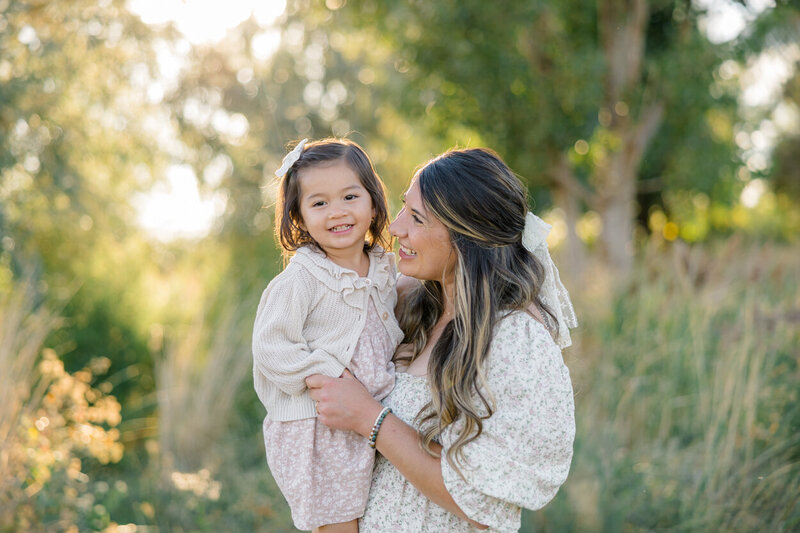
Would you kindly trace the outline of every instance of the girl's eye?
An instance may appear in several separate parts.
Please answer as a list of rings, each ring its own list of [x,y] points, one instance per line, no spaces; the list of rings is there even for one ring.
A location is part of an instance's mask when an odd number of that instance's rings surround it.
[[[352,200],[358,198],[358,195],[354,194],[349,194],[345,196],[345,200]]]
[[[325,202],[323,201],[318,201],[314,203],[313,202],[312,207],[319,207],[323,205],[324,205]]]

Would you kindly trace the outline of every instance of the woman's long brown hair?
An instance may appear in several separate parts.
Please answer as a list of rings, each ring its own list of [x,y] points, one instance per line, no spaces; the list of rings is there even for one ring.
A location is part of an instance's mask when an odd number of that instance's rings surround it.
[[[458,433],[445,457],[457,471],[464,460],[462,447],[482,434],[484,420],[491,416],[496,408],[486,379],[485,366],[496,322],[508,311],[527,309],[534,305],[543,312],[552,331],[555,318],[538,297],[544,278],[544,269],[537,259],[522,246],[521,239],[528,207],[526,189],[495,152],[487,149],[450,150],[427,163],[416,175],[425,207],[447,227],[456,255],[454,292],[455,316],[445,327],[431,354],[427,370],[433,400],[417,415],[424,448],[433,455],[431,444],[450,425]],[[398,354],[397,361],[409,364],[424,349],[432,329],[444,312],[443,282],[434,280],[424,282],[407,295],[398,311],[398,318],[405,335],[406,348]]]

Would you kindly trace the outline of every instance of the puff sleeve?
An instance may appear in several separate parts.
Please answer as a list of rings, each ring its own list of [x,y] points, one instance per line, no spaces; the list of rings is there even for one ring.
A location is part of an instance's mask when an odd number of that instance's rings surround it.
[[[559,349],[545,328],[526,313],[516,312],[505,317],[496,327],[487,364],[487,382],[496,403],[496,410],[483,424],[483,432],[478,438],[462,447],[465,461],[458,464],[463,478],[444,456],[454,441],[456,428],[447,428],[441,436],[444,449],[441,464],[446,487],[457,504],[471,518],[497,531],[519,531],[521,508],[540,509],[553,498],[569,473],[575,429],[573,392],[569,375]]]
[[[341,375],[345,367],[333,355],[322,349],[311,350],[303,334],[304,321],[312,304],[307,284],[289,277],[278,276],[269,285],[262,294],[255,321],[252,346],[254,359],[254,369],[284,393],[295,396],[302,394],[306,389],[305,378],[316,373],[337,377]]]

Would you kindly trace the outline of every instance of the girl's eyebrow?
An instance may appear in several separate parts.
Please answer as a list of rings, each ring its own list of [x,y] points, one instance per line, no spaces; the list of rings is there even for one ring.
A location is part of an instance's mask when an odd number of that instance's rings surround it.
[[[315,192],[310,194],[305,197],[306,200],[311,199],[317,197],[322,197],[326,196],[326,193],[319,192]],[[362,188],[358,185],[351,185],[342,189],[339,193],[342,194],[348,191]]]

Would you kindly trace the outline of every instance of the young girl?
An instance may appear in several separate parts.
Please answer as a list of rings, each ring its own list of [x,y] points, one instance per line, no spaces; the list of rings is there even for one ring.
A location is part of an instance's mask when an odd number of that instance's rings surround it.
[[[287,155],[276,174],[281,180],[276,211],[276,229],[286,257],[291,257],[284,271],[272,280],[263,293],[256,316],[253,339],[255,389],[268,412],[263,424],[268,466],[290,506],[295,527],[302,530],[357,532],[357,519],[364,513],[374,461],[374,444],[352,432],[332,430],[317,422],[316,403],[310,398],[304,378],[316,373],[339,378],[347,369],[380,401],[394,386],[393,354],[403,335],[394,316],[396,274],[393,254],[386,252],[388,211],[384,188],[363,148],[348,140],[328,139],[307,144],[304,139]]]

